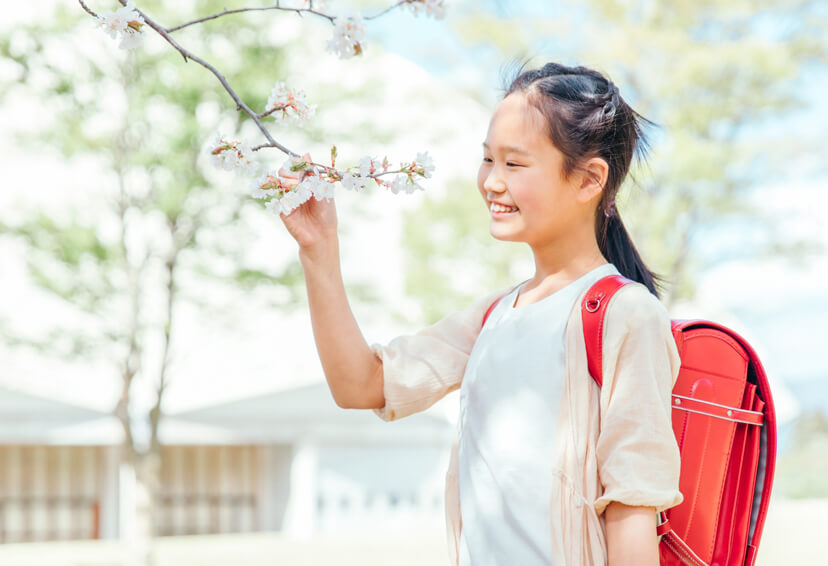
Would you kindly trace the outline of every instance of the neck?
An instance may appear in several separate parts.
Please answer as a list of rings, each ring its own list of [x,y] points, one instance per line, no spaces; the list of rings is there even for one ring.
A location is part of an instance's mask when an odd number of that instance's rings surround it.
[[[539,245],[530,245],[533,251],[535,267],[535,274],[530,282],[532,287],[539,285],[550,285],[554,287],[565,284],[608,262],[601,252],[593,228],[587,223],[585,228],[574,232],[570,232],[566,237]]]

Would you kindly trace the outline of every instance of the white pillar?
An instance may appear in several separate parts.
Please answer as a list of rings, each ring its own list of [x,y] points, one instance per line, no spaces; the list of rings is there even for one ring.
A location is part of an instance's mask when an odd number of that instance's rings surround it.
[[[255,448],[257,457],[255,466],[257,483],[255,491],[257,502],[256,530],[260,532],[275,531],[274,510],[275,497],[274,480],[272,471],[273,445],[260,445]]]
[[[130,464],[120,462],[119,468],[119,538],[126,542],[130,542],[135,539],[136,533],[135,534],[136,525],[135,521],[136,515],[136,504],[135,495],[136,485],[135,470]]]
[[[101,539],[119,539],[119,522],[121,510],[119,488],[119,446],[103,446],[101,450],[100,471],[99,499],[100,503],[100,531],[99,535]]]
[[[315,441],[307,440],[298,440],[294,447],[290,473],[290,491],[288,501],[284,531],[287,535],[301,539],[309,539],[314,535],[316,528],[316,510],[318,466],[318,447]]]

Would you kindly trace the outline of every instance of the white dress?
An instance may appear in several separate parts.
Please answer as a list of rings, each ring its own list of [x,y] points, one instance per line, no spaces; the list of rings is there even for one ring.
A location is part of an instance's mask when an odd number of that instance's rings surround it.
[[[560,469],[554,459],[553,441],[565,371],[565,327],[574,302],[587,287],[603,276],[620,273],[612,263],[598,267],[537,302],[515,308],[514,303],[523,284],[504,297],[491,312],[472,349],[460,388],[460,426],[458,448],[459,493],[462,524],[459,547],[459,566],[490,566],[512,564],[524,566],[553,566],[549,499],[553,473]]]

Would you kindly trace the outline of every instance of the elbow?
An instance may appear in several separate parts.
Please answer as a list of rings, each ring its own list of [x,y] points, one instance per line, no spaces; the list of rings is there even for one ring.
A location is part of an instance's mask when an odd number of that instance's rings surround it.
[[[340,408],[346,409],[351,408],[352,408],[348,403],[346,399],[342,398],[341,396],[333,395],[333,398],[336,405]]]
[[[357,380],[351,379],[333,380],[329,378],[329,383],[336,381],[340,383],[341,387],[335,388],[331,386],[331,392],[337,406],[346,409],[378,409],[385,406],[384,378],[383,366],[380,361],[367,371],[360,371],[360,375],[369,377]]]
[[[359,397],[350,397],[334,396],[334,400],[337,406],[344,409],[380,409],[385,407],[385,400],[383,395],[378,399],[372,396],[366,396],[364,395]]]

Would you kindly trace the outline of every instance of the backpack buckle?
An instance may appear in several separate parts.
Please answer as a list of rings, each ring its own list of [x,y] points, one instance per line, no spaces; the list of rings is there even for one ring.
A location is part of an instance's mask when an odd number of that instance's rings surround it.
[[[601,300],[606,294],[602,291],[597,293],[592,297],[587,299],[585,303],[585,307],[588,312],[593,313],[597,311],[600,306]]]

